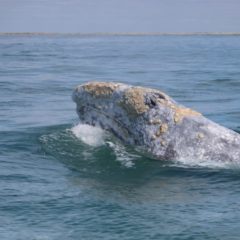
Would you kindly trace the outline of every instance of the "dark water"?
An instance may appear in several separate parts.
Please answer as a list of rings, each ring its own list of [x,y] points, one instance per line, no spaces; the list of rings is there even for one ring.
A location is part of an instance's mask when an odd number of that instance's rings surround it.
[[[105,133],[86,129],[80,125],[72,129],[78,122],[74,104],[71,99],[73,87],[87,80],[117,81],[162,89],[178,101],[201,112],[211,119],[236,131],[240,131],[240,36],[110,36],[106,37],[62,36],[0,36],[0,239],[34,239],[38,240],[59,239],[189,239],[240,239],[240,167],[227,164],[209,163],[197,164],[197,159],[188,164],[154,161],[143,156],[134,149],[124,146],[111,136]]]

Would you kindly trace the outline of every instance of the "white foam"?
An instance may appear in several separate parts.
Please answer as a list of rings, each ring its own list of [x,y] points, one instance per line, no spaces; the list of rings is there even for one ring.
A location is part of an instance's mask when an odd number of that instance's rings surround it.
[[[78,138],[86,144],[91,145],[89,146],[97,147],[105,144],[105,139],[106,135],[104,130],[98,127],[96,127],[86,124],[79,124],[71,128],[72,133]]]
[[[107,143],[112,150],[113,148],[114,153],[116,157],[116,160],[120,162],[124,167],[129,168],[133,167],[134,165],[134,160],[135,160],[140,157],[139,156],[128,152],[127,151],[124,146],[119,143],[107,142]]]
[[[234,163],[226,161],[216,161],[209,159],[208,160],[204,159],[194,159],[187,158],[183,159],[180,159],[175,163],[179,166],[188,168],[189,167],[200,167],[218,169],[240,169],[240,165],[238,163]]]

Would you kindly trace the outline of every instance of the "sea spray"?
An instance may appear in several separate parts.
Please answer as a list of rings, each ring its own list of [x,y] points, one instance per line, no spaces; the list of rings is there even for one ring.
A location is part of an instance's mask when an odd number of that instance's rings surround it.
[[[129,168],[134,166],[134,160],[140,157],[139,155],[130,153],[126,150],[125,146],[115,139],[115,141],[112,141],[112,139],[109,139],[110,137],[108,133],[99,127],[93,126],[87,124],[83,124],[79,123],[79,124],[71,128],[71,132],[80,140],[84,143],[90,146],[95,147],[99,147],[105,145],[109,147],[113,152],[116,158],[116,161],[120,162],[123,166]]]
[[[106,138],[106,134],[104,130],[98,127],[92,126],[85,124],[79,124],[71,128],[72,133],[84,143],[94,147],[97,147],[105,144],[104,139]]]

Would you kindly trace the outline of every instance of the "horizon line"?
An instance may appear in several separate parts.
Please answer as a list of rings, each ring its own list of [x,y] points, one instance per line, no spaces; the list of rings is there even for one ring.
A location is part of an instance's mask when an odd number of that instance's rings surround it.
[[[44,35],[48,36],[53,35],[51,36],[57,35],[68,36],[66,35],[79,36],[128,36],[165,36],[163,35],[170,36],[179,36],[206,35],[216,35],[231,36],[235,36],[240,35],[240,32],[68,32],[70,33],[64,32],[0,32],[0,36],[3,35],[23,35],[21,36],[28,35]]]

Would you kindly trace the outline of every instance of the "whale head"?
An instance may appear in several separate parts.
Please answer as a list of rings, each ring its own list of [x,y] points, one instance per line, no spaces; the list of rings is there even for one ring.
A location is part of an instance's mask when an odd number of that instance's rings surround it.
[[[151,122],[156,124],[161,122],[158,116],[154,120],[154,112],[156,116],[160,110],[165,113],[165,118],[170,118],[167,115],[171,114],[167,105],[174,104],[174,101],[164,93],[158,90],[148,89],[150,88],[135,87],[120,83],[92,82],[88,82],[77,87],[73,93],[72,97],[77,105],[77,112],[81,122],[95,126],[99,126],[104,129],[111,131],[115,135],[127,143],[140,145],[143,144],[144,130],[142,127],[151,124]],[[163,103],[166,103],[165,108]],[[161,109],[158,108],[161,104]]]

